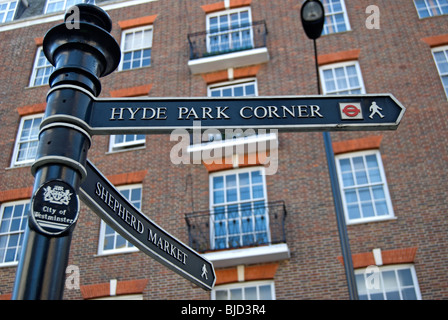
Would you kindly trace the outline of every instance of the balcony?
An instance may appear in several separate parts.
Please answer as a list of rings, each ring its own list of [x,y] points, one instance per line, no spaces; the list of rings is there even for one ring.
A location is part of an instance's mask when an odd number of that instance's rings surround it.
[[[259,21],[246,25],[242,25],[235,29],[217,30],[200,32],[188,35],[188,39],[190,47],[190,60],[188,64],[193,74],[205,73],[263,63],[269,61],[269,56],[266,44],[267,27],[264,21]]]
[[[227,267],[242,264],[249,264],[283,260],[289,258],[289,250],[286,243],[285,222],[287,214],[284,201],[266,202],[257,202],[243,203],[225,207],[215,208],[214,212],[207,211],[185,214],[189,235],[189,246],[195,250],[201,253],[217,267]]]

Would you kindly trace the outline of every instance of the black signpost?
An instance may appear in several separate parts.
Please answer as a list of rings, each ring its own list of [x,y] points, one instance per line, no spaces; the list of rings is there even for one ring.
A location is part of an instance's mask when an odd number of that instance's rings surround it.
[[[87,177],[80,186],[80,195],[82,199],[98,216],[130,242],[141,250],[167,267],[205,289],[210,290],[213,288],[216,278],[214,272],[213,265],[207,260],[203,258],[196,252],[175,238],[148,218],[131,204],[88,160],[87,163]]]
[[[206,290],[213,289],[216,278],[212,264],[157,225],[129,203],[99,171],[87,159],[87,152],[91,144],[91,136],[96,134],[159,133],[169,133],[176,129],[195,129],[195,122],[200,121],[202,129],[253,128],[269,128],[284,131],[391,130],[397,129],[406,109],[390,94],[368,95],[225,98],[157,98],[135,99],[98,99],[101,89],[99,78],[112,72],[118,66],[120,58],[120,48],[109,32],[112,24],[106,12],[92,4],[78,4],[79,15],[79,28],[69,28],[63,23],[52,28],[45,36],[43,46],[46,57],[56,68],[50,78],[50,89],[47,96],[47,108],[41,125],[37,158],[32,167],[35,181],[29,222],[17,271],[12,299],[62,299],[65,273],[72,233],[78,217],[79,209],[78,192],[83,201],[99,216],[125,238],[141,250],[161,263]]]

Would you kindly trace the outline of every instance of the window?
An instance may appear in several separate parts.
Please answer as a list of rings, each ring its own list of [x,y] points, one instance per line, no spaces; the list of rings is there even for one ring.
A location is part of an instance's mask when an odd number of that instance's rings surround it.
[[[139,146],[144,146],[146,140],[146,136],[141,134],[129,134],[125,135],[111,135],[110,148],[110,152],[118,151],[122,150],[126,150],[130,148],[141,147]]]
[[[39,127],[43,117],[42,113],[37,115],[27,116],[21,119],[20,125],[13,154],[12,166],[17,166],[27,164],[34,162],[36,156],[38,144],[38,139]]]
[[[82,0],[47,0],[46,6],[45,9],[45,13],[51,13],[65,10],[76,4],[83,3],[86,1]]]
[[[365,93],[365,91],[360,69],[358,62],[351,62],[341,63],[329,65],[324,66],[320,68],[321,83],[323,88],[324,94],[361,94]]]
[[[448,14],[448,0],[414,0],[414,3],[417,9],[418,14],[420,18],[424,18],[429,17],[446,14]]]
[[[216,249],[235,248],[260,244],[267,244],[270,240],[268,217],[266,206],[266,196],[264,168],[253,168],[249,169],[240,169],[217,173],[210,176],[211,214],[211,231],[212,247]]]
[[[208,97],[227,97],[250,96],[258,96],[257,88],[257,84],[256,79],[244,79],[244,80],[222,83],[209,86],[208,91]],[[242,133],[235,136],[229,137],[222,136],[225,134],[216,134],[208,136],[209,142],[223,140],[228,139],[232,139],[240,137]]]
[[[350,26],[345,6],[344,0],[321,0],[324,6],[325,12],[325,18],[324,27],[322,35],[334,33],[342,32],[350,30]]]
[[[361,222],[367,222],[392,218],[394,215],[379,151],[373,150],[374,151],[359,152],[340,155],[336,157],[336,164],[341,192],[347,224]]]
[[[0,1],[0,23],[2,23],[9,22],[13,20],[18,1],[10,1],[4,2]]]
[[[238,9],[215,13],[207,16],[207,28],[208,32],[207,43],[207,51],[210,53],[222,53],[241,50],[245,50],[253,48],[253,37],[252,33],[250,8],[240,8]]]
[[[369,270],[369,268],[362,270],[356,270],[355,275],[359,298],[361,300],[420,300],[421,297],[414,266],[410,265],[401,265],[399,266],[392,266],[374,267],[374,269]]]
[[[445,92],[448,98],[448,46],[445,46],[447,47],[433,49],[433,54],[437,67]]]
[[[232,284],[228,285],[216,286],[212,292],[212,300],[275,300],[275,292],[274,283],[271,281],[259,281],[257,282],[252,282]]]
[[[209,87],[209,92],[208,97],[226,97],[249,96],[257,96],[257,84],[255,79],[253,80],[246,80],[243,82],[237,82],[215,85]]]
[[[106,254],[128,252],[137,250],[137,248],[116,232],[109,226],[103,221],[101,221],[100,233],[99,254]],[[133,204],[137,209],[141,209],[142,197],[142,189],[141,185],[130,185],[117,188],[125,198]]]
[[[2,204],[0,208],[0,265],[14,264],[18,262],[22,245],[27,220],[27,216],[30,208],[29,200],[24,201],[11,202]]]
[[[147,26],[145,27],[135,28],[124,31],[122,35],[122,59],[121,66],[120,70],[126,70],[139,68],[143,67],[150,66],[151,62],[151,53],[153,32],[153,28]]]
[[[30,82],[30,87],[44,85],[48,84],[49,78],[54,69],[54,68],[47,59],[44,54],[42,47],[38,48],[34,64],[34,66]]]

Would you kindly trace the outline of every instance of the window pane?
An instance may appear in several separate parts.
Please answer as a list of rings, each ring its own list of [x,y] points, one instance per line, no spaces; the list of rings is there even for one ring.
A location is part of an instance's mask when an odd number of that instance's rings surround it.
[[[261,171],[257,170],[259,171],[254,171],[251,173],[252,183],[254,184],[258,183],[262,183],[262,178]]]
[[[245,296],[245,300],[257,300],[257,288],[255,287],[246,287],[244,290]]]
[[[345,194],[346,202],[349,203],[357,203],[358,201],[358,199],[356,191],[352,190],[348,191],[346,191]]]
[[[219,177],[214,177],[213,180],[213,188],[215,189],[219,189],[223,188],[224,184],[223,186],[223,181],[224,177],[222,176],[217,176]]]
[[[250,199],[250,188],[248,187],[244,187],[240,189],[240,200],[246,200]]]
[[[259,287],[260,299],[261,300],[271,300],[273,299],[272,294],[272,289],[271,285],[264,285]]]
[[[255,185],[257,186],[253,186],[253,197],[254,199],[258,198],[262,198],[264,197],[263,186],[261,185]]]
[[[375,215],[375,213],[373,207],[371,203],[366,203],[361,205],[362,209],[363,217],[365,218],[370,217],[374,217]]]
[[[222,190],[218,191],[213,192],[214,198],[213,200],[215,204],[219,204],[224,202],[224,191]]]
[[[244,92],[243,87],[235,87],[234,90],[234,95],[232,96],[244,96]]]
[[[242,300],[242,289],[231,289],[230,292],[230,299],[233,300]]]
[[[245,185],[249,185],[249,173],[242,173],[240,174],[239,175],[239,181],[241,186]]]
[[[355,205],[348,205],[347,207],[348,211],[349,219],[359,219],[361,216],[358,205],[357,204]]]
[[[226,294],[228,294],[227,290],[217,290],[215,294],[215,299],[218,300],[226,300],[228,299],[228,295]]]
[[[235,187],[236,185],[236,176],[237,175],[234,174],[226,176],[226,188]]]
[[[403,290],[402,291],[403,300],[417,300],[417,298],[416,293],[414,288],[407,288]]]
[[[401,269],[403,270],[398,270],[398,274],[401,286],[413,286],[412,274],[411,273],[410,269]]]

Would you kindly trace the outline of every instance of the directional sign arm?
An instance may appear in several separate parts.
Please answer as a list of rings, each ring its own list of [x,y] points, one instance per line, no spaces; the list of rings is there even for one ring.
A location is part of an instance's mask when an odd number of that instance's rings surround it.
[[[88,159],[87,162],[87,177],[80,187],[80,196],[84,203],[88,206],[113,229],[138,248],[164,265],[173,271],[203,288],[210,291],[213,288],[216,278],[212,263],[162,229],[132,205],[94,166]]]
[[[203,98],[152,98],[98,99],[94,101],[90,123],[93,134],[170,133],[176,129],[195,129],[195,124],[200,123],[201,130],[212,129],[224,130],[229,129],[276,129],[280,131],[353,131],[384,130],[396,130],[406,109],[390,94],[366,95],[294,96]]]
[[[61,85],[51,90],[68,88],[81,91],[90,97],[89,112],[84,122],[70,115],[58,115],[57,120],[76,124],[93,135],[128,134],[170,134],[175,129],[192,130],[198,129],[202,130],[213,129],[222,131],[228,129],[275,129],[281,131],[349,131],[396,130],[405,112],[405,108],[390,94],[365,94],[308,96],[222,97],[128,98],[96,98],[84,89],[73,85]],[[43,123],[56,120],[53,115],[44,119]]]

